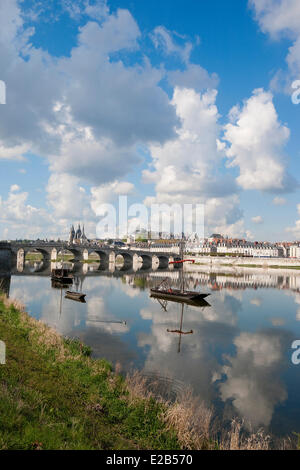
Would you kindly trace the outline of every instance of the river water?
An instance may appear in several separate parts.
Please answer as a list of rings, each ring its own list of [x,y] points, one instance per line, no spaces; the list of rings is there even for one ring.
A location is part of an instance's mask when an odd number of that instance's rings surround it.
[[[227,420],[239,415],[252,430],[262,427],[279,436],[300,431],[300,366],[292,363],[292,342],[300,338],[300,275],[282,274],[276,270],[247,273],[240,272],[217,274],[207,272],[199,266],[199,272],[185,272],[185,284],[188,288],[212,294],[207,298],[209,305],[200,307],[185,306],[182,313],[182,304],[170,303],[162,305],[150,296],[149,289],[168,276],[172,285],[178,285],[180,272],[139,272],[132,274],[118,271],[114,274],[95,272],[95,266],[87,265],[81,274],[76,275],[73,289],[86,293],[86,303],[80,303],[64,298],[64,291],[51,287],[50,278],[33,272],[34,268],[29,270],[27,275],[20,274],[12,275],[10,285],[10,296],[23,301],[32,316],[45,322],[64,335],[78,338],[92,347],[94,357],[104,357],[115,364],[119,362],[124,372],[137,369],[149,377],[155,377],[168,384],[173,391],[180,391],[188,384],[205,403],[213,406]]]

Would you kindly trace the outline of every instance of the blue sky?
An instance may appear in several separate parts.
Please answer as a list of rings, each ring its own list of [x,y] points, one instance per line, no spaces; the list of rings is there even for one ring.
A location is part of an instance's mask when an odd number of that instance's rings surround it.
[[[298,0],[203,1],[185,0],[143,1],[65,0],[46,2],[34,0],[2,0],[0,6],[0,80],[5,81],[7,89],[6,104],[0,106],[0,238],[67,236],[69,223],[85,222],[88,234],[94,237],[102,203],[117,204],[118,194],[128,194],[129,202],[205,204],[205,230],[258,240],[300,240],[299,162],[300,152],[299,121],[300,105],[291,103],[292,83],[300,78],[300,9]]]

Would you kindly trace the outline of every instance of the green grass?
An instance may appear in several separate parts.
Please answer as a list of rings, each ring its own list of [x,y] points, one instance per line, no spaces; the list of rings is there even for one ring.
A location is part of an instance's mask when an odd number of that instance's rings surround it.
[[[28,261],[42,261],[43,259],[43,255],[40,253],[27,253],[25,257],[25,260]]]
[[[165,449],[180,449],[175,432],[167,428],[162,416],[165,405],[151,398],[132,397],[124,378],[113,372],[111,364],[104,360],[93,360],[90,356],[91,350],[77,341],[63,338],[40,322],[36,321],[3,298],[0,302],[0,337],[6,344],[6,365],[0,365],[0,449]]]

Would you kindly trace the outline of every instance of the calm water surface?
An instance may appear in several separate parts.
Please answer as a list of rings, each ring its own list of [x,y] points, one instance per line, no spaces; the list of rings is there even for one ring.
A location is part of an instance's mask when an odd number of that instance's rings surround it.
[[[174,285],[178,285],[178,272],[126,274],[118,273],[118,277],[89,273],[76,276],[74,288],[87,294],[85,305],[66,299],[60,289],[52,289],[50,278],[37,274],[11,276],[10,296],[22,300],[30,314],[52,326],[61,333],[70,337],[77,337],[92,347],[94,356],[106,358],[114,363],[119,362],[124,370],[138,369],[148,376],[158,376],[179,390],[185,385],[191,385],[198,396],[208,404],[212,404],[227,419],[238,415],[254,428],[263,427],[278,435],[300,432],[300,366],[293,365],[291,361],[293,340],[300,339],[300,276],[276,273],[240,274],[234,276],[229,274],[185,273],[186,287],[211,293],[208,299],[210,305],[205,307],[184,306],[182,332],[187,334],[179,335],[182,305],[170,302],[163,306],[156,300],[149,297],[149,289],[168,276]]]

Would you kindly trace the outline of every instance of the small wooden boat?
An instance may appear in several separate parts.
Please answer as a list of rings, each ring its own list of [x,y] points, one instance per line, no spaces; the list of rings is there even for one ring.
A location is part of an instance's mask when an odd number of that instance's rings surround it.
[[[73,300],[84,303],[86,302],[85,300],[86,294],[70,291],[66,291],[65,299],[66,298],[72,300]]]
[[[169,279],[165,279],[156,287],[150,289],[151,295],[149,296],[159,299],[168,300],[176,302],[193,303],[202,301],[211,294],[207,293],[203,293],[192,291],[185,290],[184,285],[184,279],[183,268],[180,271],[180,289],[172,289]],[[191,261],[189,260],[182,259],[174,262],[183,265],[187,261]]]
[[[69,272],[68,270],[63,268],[58,268],[60,269],[53,269],[51,273],[51,277],[52,281],[59,282],[63,284],[72,284],[73,282],[73,277]]]
[[[204,299],[210,295],[210,294],[203,293],[190,291],[184,291],[177,289],[170,289],[150,288],[151,297],[160,298],[172,301],[185,302],[196,302]]]

